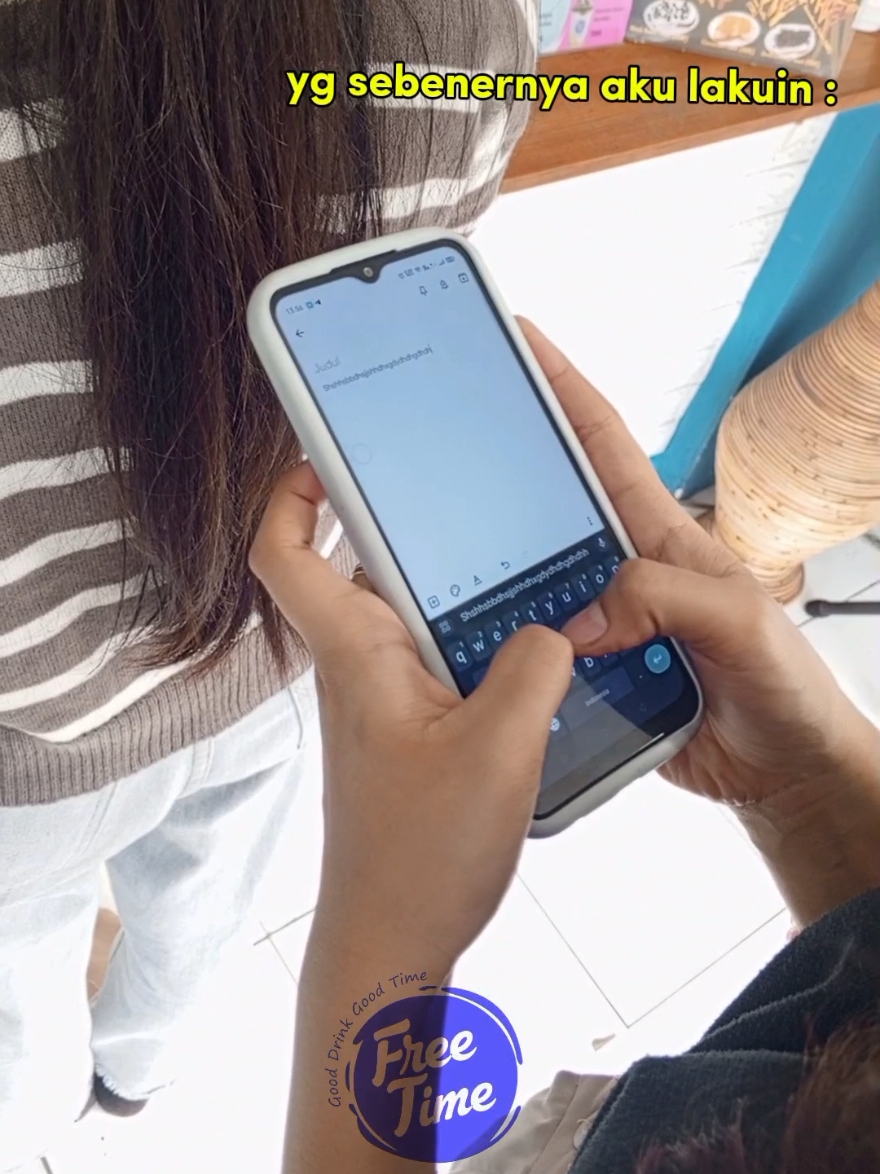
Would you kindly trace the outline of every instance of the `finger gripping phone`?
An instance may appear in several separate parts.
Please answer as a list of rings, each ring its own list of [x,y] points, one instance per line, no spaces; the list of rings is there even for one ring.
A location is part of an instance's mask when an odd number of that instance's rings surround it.
[[[634,549],[543,373],[476,251],[465,239],[445,231],[415,230],[358,244],[278,271],[260,282],[248,305],[248,327],[255,349],[373,585],[406,623],[429,670],[464,697],[479,685],[495,652],[524,624],[539,623],[558,628],[601,593]],[[699,726],[703,701],[694,672],[674,640],[661,638],[618,654],[576,660],[570,688],[551,726],[531,835],[552,835],[676,753]]]

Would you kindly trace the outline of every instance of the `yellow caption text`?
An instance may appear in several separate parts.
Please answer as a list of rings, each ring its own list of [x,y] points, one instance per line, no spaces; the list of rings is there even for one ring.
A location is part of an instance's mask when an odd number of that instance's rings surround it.
[[[567,75],[414,72],[398,61],[392,71],[352,72],[344,79],[344,94],[353,99],[453,101],[537,101],[541,110],[550,110],[559,99],[571,102],[589,102],[591,95],[591,78],[586,75]],[[704,76],[699,66],[689,66],[684,85],[675,76],[646,76],[635,63],[622,74],[605,76],[595,84],[600,100],[615,103],[675,103],[682,92],[687,103],[724,104],[812,105],[815,87],[810,80],[790,78],[788,70],[780,66],[774,76],[755,78],[741,76],[738,66],[730,66],[722,76]],[[297,106],[308,101],[317,107],[331,105],[340,93],[339,80],[335,71],[285,71],[290,88],[288,105]],[[836,82],[825,82],[825,105],[836,105]]]

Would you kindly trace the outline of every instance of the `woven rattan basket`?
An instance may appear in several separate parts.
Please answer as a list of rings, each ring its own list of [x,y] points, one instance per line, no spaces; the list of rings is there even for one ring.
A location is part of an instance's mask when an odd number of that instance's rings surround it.
[[[749,383],[735,398],[721,423],[715,459],[716,509],[703,523],[713,536],[733,550],[781,603],[796,597],[803,585],[803,559],[862,533],[880,521],[880,281],[841,316],[802,343]]]

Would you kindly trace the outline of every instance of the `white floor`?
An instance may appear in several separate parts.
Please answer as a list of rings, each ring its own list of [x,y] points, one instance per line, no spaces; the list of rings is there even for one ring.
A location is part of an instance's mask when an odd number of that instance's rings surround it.
[[[617,1073],[640,1055],[683,1049],[691,1044],[785,941],[790,922],[775,888],[732,818],[650,776],[554,841],[528,842],[519,873],[497,917],[460,965],[456,980],[492,999],[506,1011],[519,1035],[524,1051],[523,1097],[544,1086],[558,1069]],[[135,1118],[123,1122],[93,1110],[31,1174],[184,1174],[199,1168],[218,1174],[278,1174],[298,975],[316,894],[321,840],[320,779],[316,760],[259,900],[255,940],[215,1006],[206,1007],[191,1074]],[[800,603],[789,609],[858,704],[880,723],[880,618],[807,620]],[[880,599],[880,542],[864,538],[822,556],[808,566],[808,597]]]

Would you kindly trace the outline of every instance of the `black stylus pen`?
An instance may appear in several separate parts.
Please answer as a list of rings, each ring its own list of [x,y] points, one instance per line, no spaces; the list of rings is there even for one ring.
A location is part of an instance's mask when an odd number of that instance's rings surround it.
[[[832,615],[880,615],[880,601],[855,601],[835,602],[824,600],[812,600],[805,603],[805,609],[808,615],[815,617],[820,617]]]

